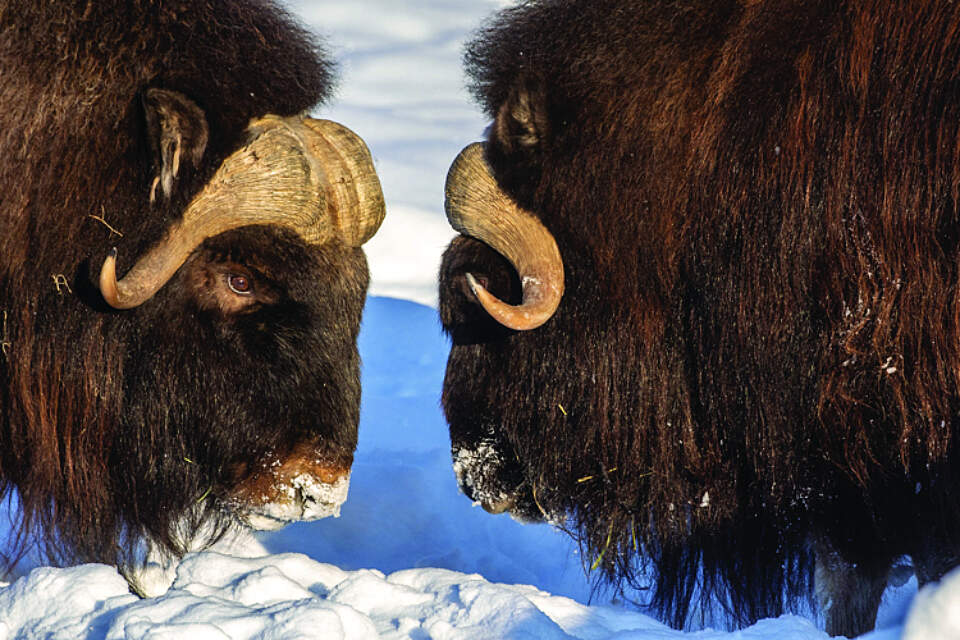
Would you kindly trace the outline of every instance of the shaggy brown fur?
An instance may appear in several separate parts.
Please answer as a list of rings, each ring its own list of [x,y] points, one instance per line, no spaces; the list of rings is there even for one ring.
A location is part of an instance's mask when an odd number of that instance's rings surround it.
[[[230,508],[230,490],[268,455],[281,457],[300,442],[322,440],[333,466],[349,468],[356,439],[359,397],[358,360],[355,342],[367,281],[363,251],[334,244],[311,248],[287,231],[258,227],[236,230],[207,241],[156,297],[134,310],[119,312],[108,309],[90,280],[112,245],[120,248],[121,272],[162,233],[243,137],[250,118],[268,113],[293,116],[329,96],[333,69],[317,43],[268,0],[43,2],[2,0],[0,8],[0,309],[3,313],[3,352],[0,358],[0,492],[18,491],[23,510],[21,537],[40,531],[54,560],[129,561],[143,535],[174,551],[181,549],[182,535],[206,519],[223,526]],[[176,92],[195,103],[209,130],[209,140],[184,156],[170,196],[150,192],[161,159],[148,89]],[[258,297],[240,313],[212,308],[200,283],[231,264],[255,284]]]
[[[442,319],[454,338],[443,395],[455,453],[490,442],[502,457],[467,492],[515,492],[516,512],[566,521],[611,578],[637,579],[645,557],[657,575],[653,603],[674,626],[689,623],[697,595],[720,602],[739,624],[778,613],[812,591],[815,550],[830,633],[857,634],[869,629],[893,559],[911,554],[921,582],[936,578],[960,560],[959,464],[956,431],[960,426],[960,219],[960,6],[928,0],[897,2],[544,0],[506,10],[470,45],[466,59],[476,95],[494,120],[487,152],[499,182],[554,233],[566,266],[566,293],[555,317],[538,330],[518,334],[493,326],[462,284],[466,270],[483,277],[500,297],[518,299],[518,283],[505,261],[472,239],[456,239],[445,255],[440,286]]]

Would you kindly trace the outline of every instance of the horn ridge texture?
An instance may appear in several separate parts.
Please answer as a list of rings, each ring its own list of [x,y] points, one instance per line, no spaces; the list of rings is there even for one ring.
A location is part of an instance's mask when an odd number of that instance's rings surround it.
[[[169,227],[161,241],[140,258],[121,281],[115,279],[115,252],[111,252],[101,269],[100,290],[107,303],[118,309],[132,308],[148,300],[170,279],[197,246],[206,239],[232,229],[252,225],[277,225],[293,230],[308,244],[321,245],[337,237],[350,246],[359,246],[375,233],[384,216],[384,200],[369,152],[360,138],[341,125],[327,121],[268,115],[250,122],[250,141],[229,156],[187,207],[181,219]]]

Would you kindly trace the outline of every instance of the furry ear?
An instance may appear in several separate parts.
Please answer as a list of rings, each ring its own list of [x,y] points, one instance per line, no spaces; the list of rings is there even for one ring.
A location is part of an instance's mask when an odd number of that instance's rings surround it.
[[[150,201],[155,202],[157,186],[161,187],[164,197],[169,198],[173,192],[174,179],[178,177],[184,161],[188,162],[194,167],[198,166],[206,148],[209,136],[208,124],[203,110],[188,97],[178,92],[155,88],[149,90],[142,96],[148,137],[153,157],[155,176],[150,189]]]
[[[546,102],[546,94],[540,83],[523,80],[515,84],[497,112],[493,127],[493,137],[506,155],[520,154],[535,155],[542,148],[549,133],[549,126]]]

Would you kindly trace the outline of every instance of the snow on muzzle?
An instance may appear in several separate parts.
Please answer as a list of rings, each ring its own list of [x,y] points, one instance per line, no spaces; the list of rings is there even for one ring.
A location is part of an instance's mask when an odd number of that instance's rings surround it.
[[[516,505],[516,489],[506,488],[499,482],[499,476],[503,467],[503,459],[496,447],[491,442],[483,442],[475,447],[453,447],[453,466],[459,487],[474,503],[478,504],[491,514],[498,514],[509,510]]]
[[[352,459],[334,461],[310,447],[302,447],[284,458],[269,457],[233,491],[231,501],[233,510],[239,519],[250,527],[260,530],[275,530],[293,522],[315,520],[331,516],[339,517],[341,505],[347,500]]]
[[[453,466],[459,488],[472,502],[492,514],[508,513],[514,519],[521,522],[553,522],[557,519],[552,517],[537,503],[535,494],[512,453],[505,455],[504,451],[509,449],[496,439],[483,439],[470,445],[455,444],[452,448]]]

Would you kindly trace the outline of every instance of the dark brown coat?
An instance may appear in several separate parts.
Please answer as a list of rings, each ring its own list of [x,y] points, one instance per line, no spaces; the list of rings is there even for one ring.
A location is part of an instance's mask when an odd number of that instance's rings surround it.
[[[207,240],[157,295],[134,310],[109,309],[93,283],[109,248],[119,247],[121,272],[162,234],[228,155],[244,142],[249,120],[269,113],[293,117],[330,96],[333,67],[313,38],[268,0],[43,2],[2,0],[0,6],[0,311],[3,351],[0,360],[0,492],[17,491],[22,505],[21,537],[40,532],[54,561],[132,562],[144,537],[176,552],[204,520],[222,529],[252,500],[271,490],[263,469],[297,455],[312,455],[340,473],[351,468],[359,408],[359,365],[355,342],[367,284],[367,267],[362,251],[336,242],[313,248],[287,230],[261,226],[234,230]],[[176,180],[169,184],[154,182],[170,159],[166,117],[176,131]],[[253,290],[238,307],[220,304],[237,273]],[[171,103],[156,103],[157,96],[181,96]]]
[[[506,10],[471,43],[466,59],[474,91],[493,120],[486,153],[499,184],[551,231],[564,261],[566,292],[553,319],[535,331],[514,332],[495,325],[478,307],[463,280],[469,270],[503,299],[519,300],[519,283],[504,260],[474,239],[458,238],[445,254],[440,285],[442,319],[453,340],[443,397],[462,485],[473,498],[524,516],[565,523],[609,576],[642,582],[645,567],[654,570],[653,605],[675,626],[695,618],[697,597],[718,602],[739,624],[779,613],[813,591],[814,554],[819,568],[817,589],[832,600],[826,624],[831,634],[868,631],[893,559],[910,554],[921,582],[937,578],[960,559],[959,469],[956,431],[960,428],[960,6],[934,1],[885,2],[544,0]]]

